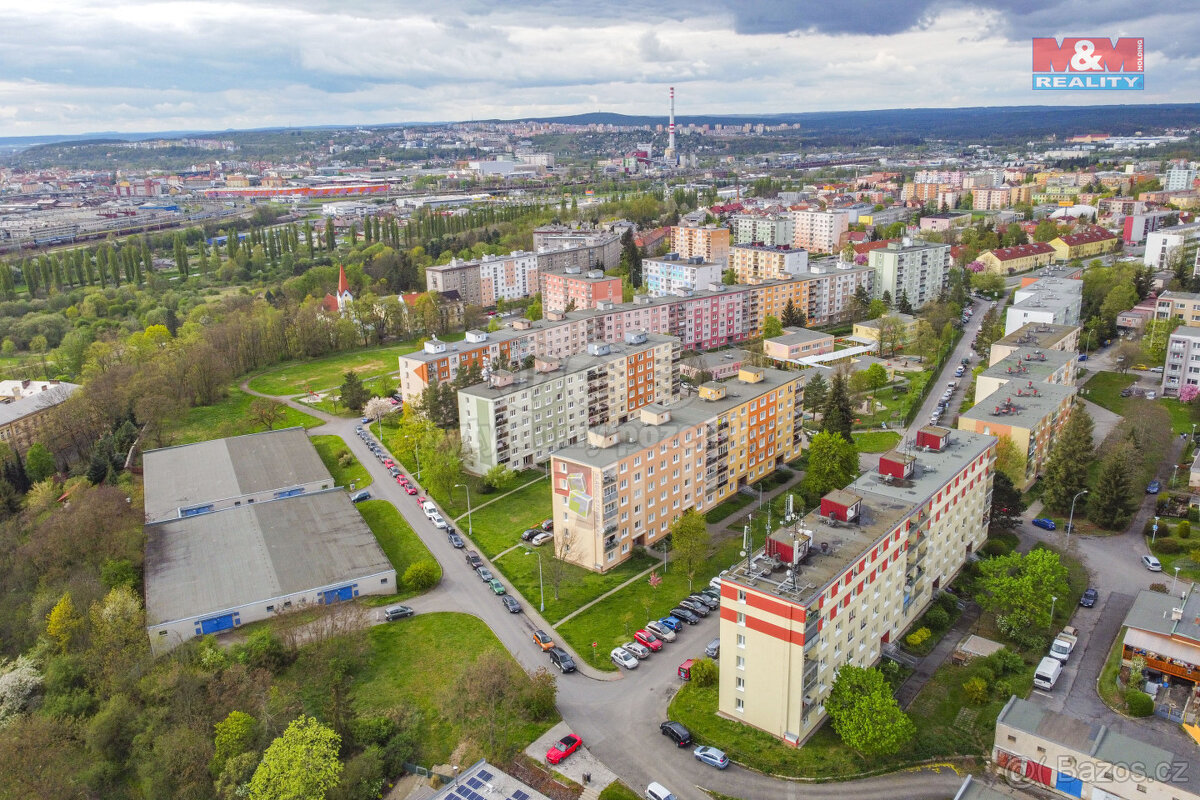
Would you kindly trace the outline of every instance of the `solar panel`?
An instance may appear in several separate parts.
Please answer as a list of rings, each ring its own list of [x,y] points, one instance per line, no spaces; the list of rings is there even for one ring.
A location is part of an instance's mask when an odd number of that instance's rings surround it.
[[[468,797],[471,791],[466,787],[461,785],[456,788],[456,793],[464,797]]]
[[[471,777],[467,782],[467,786],[473,789],[477,789],[482,786],[482,782],[477,778]]]
[[[486,781],[489,781],[493,780],[494,776],[491,772],[482,769],[477,773],[478,777]]]
[[[530,795],[522,790],[518,789],[519,790],[514,791],[513,796],[514,800],[529,800]]]

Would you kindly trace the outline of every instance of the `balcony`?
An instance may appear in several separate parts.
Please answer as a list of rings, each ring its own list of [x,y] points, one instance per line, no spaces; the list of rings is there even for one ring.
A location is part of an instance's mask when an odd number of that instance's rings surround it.
[[[615,548],[617,544],[617,537],[613,536],[605,537],[604,544],[604,548],[606,551]]]
[[[612,522],[605,526],[604,531],[605,535],[615,534],[617,531],[619,526],[616,522]]]

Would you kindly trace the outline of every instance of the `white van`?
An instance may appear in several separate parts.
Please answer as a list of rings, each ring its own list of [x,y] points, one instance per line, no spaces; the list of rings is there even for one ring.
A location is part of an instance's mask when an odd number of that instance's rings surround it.
[[[1053,688],[1062,672],[1063,666],[1061,662],[1054,658],[1047,656],[1042,659],[1035,672],[1033,683],[1035,687],[1048,690]]]
[[[422,505],[422,509],[426,516],[431,519],[434,515],[439,513],[435,504],[431,501],[426,500]]]
[[[677,800],[675,796],[665,787],[656,782],[651,782],[647,787],[645,791],[645,797],[649,800]]]

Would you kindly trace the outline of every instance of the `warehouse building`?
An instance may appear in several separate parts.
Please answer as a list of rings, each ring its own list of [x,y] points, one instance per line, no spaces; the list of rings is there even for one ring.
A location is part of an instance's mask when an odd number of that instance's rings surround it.
[[[288,429],[150,451],[144,455],[146,527],[145,585],[147,627],[154,653],[164,652],[193,637],[233,629],[292,609],[333,603],[362,595],[395,593],[396,573],[346,492],[337,486],[301,428]]]

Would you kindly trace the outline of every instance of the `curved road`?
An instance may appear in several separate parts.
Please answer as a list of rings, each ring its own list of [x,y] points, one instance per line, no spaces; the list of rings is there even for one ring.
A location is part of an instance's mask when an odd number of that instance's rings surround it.
[[[558,706],[565,722],[583,738],[586,747],[621,779],[639,792],[650,780],[665,784],[682,800],[712,800],[704,789],[747,800],[778,800],[782,798],[807,798],[811,800],[843,800],[849,793],[860,800],[889,800],[900,797],[916,800],[945,800],[954,796],[962,780],[948,768],[915,770],[848,782],[813,784],[774,778],[735,766],[721,772],[694,761],[689,750],[676,749],[657,729],[680,682],[674,671],[684,658],[702,655],[705,645],[718,634],[716,613],[696,626],[688,626],[675,642],[631,672],[609,673],[591,669],[582,655],[574,654],[581,671],[558,678]],[[391,501],[444,568],[440,585],[407,603],[420,612],[450,611],[471,614],[483,620],[518,662],[528,671],[552,666],[530,637],[535,628],[553,631],[531,603],[510,587],[508,591],[522,601],[523,613],[511,615],[467,566],[462,552],[451,547],[446,536],[426,519],[412,496],[405,494],[353,430],[359,421],[329,415],[290,399],[257,393],[243,381],[241,388],[249,394],[282,401],[325,422],[309,435],[338,435],[372,475],[371,496]]]

